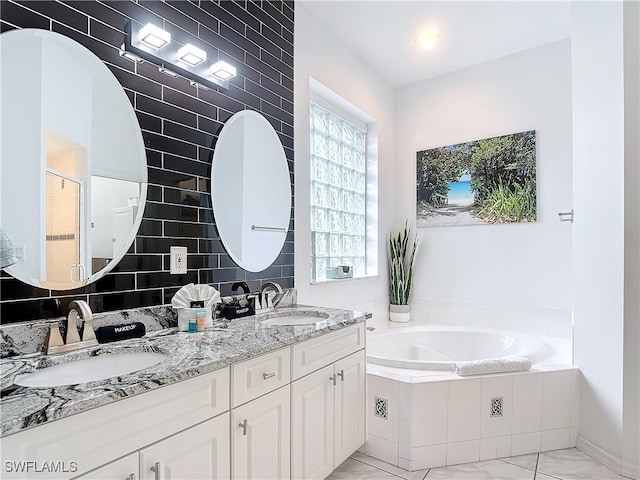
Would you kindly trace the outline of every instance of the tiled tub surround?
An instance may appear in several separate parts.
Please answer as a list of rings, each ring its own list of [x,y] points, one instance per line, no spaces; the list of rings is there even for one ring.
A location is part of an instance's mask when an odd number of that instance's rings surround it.
[[[27,1],[0,0],[0,32],[21,28],[45,29],[70,37],[98,56],[114,74],[131,101],[141,128],[146,150],[149,184],[143,219],[134,243],[125,256],[112,271],[93,284],[71,291],[53,291],[27,285],[0,271],[0,316],[2,324],[57,317],[66,312],[66,307],[72,299],[86,300],[94,312],[104,312],[166,304],[181,286],[192,282],[213,284],[224,295],[231,295],[230,286],[237,281],[246,281],[254,292],[268,279],[288,288],[294,287],[294,222],[292,217],[285,245],[273,265],[261,272],[248,272],[238,267],[227,254],[219,238],[211,206],[210,185],[212,155],[221,126],[236,112],[247,109],[258,111],[272,123],[284,147],[293,183],[293,55],[294,1],[243,2],[211,0],[192,1],[126,0],[119,1],[71,0],[33,2]],[[147,62],[138,65],[118,55],[124,37],[123,26],[130,20],[143,24],[151,22],[164,27],[177,39],[194,36],[214,55],[237,67],[238,75],[231,80],[229,91],[198,90],[182,78],[172,78],[158,72],[157,67]],[[188,247],[187,274],[171,275],[169,271],[169,248],[174,245]]]
[[[234,320],[224,327],[215,327],[200,333],[189,333],[177,332],[175,328],[157,330],[142,338],[111,343],[62,355],[49,356],[34,354],[8,358],[0,361],[1,387],[1,432],[3,436],[101,406],[125,398],[217,370],[229,365],[305,340],[319,336],[361,322],[370,317],[368,313],[297,305],[286,309],[294,308],[301,314],[311,311],[325,313],[329,316],[317,325],[273,326],[264,326],[259,323],[269,312]],[[13,382],[16,375],[29,373],[42,366],[122,349],[133,351],[150,350],[167,354],[169,359],[150,368],[119,377],[77,385],[52,388],[30,388],[17,386]]]
[[[564,339],[544,338],[550,348],[545,360],[526,372],[472,376],[463,378],[455,374],[441,371],[411,370],[368,364],[368,392],[367,403],[368,441],[365,447],[365,454],[410,471],[552,450],[576,446],[577,437],[580,371],[570,366],[570,342]]]

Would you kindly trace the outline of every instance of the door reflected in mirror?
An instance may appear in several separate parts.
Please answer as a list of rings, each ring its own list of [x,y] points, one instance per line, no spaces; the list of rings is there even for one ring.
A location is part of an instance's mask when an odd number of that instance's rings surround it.
[[[143,214],[147,185],[146,155],[139,124],[128,97],[115,77],[103,62],[85,47],[65,36],[45,30],[23,29],[0,34],[1,128],[0,132],[1,206],[0,224],[4,240],[3,249],[13,247],[13,252],[2,251],[2,257],[12,258],[15,263],[5,268],[8,273],[30,285],[55,290],[66,290],[80,287],[100,278],[121,260],[135,238]]]
[[[46,280],[41,283],[42,287],[55,289],[59,286],[71,282],[78,283],[82,281],[83,275],[81,271],[80,254],[80,242],[81,238],[80,225],[80,209],[81,185],[79,181],[47,171],[46,218]]]

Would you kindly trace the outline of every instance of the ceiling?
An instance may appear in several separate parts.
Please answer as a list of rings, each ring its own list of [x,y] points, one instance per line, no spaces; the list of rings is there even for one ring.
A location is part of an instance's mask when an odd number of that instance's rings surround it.
[[[570,37],[570,1],[520,1],[516,0],[488,1],[477,0],[467,1],[417,1],[325,0],[321,1],[303,0],[304,4],[316,18],[391,86],[398,87],[548,43]],[[439,32],[440,40],[434,51],[419,52],[414,41],[425,27]]]

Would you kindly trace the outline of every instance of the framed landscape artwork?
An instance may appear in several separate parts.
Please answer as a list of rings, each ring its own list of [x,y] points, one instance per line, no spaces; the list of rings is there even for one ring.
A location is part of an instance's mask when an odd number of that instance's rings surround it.
[[[417,151],[417,227],[489,224],[536,221],[536,136],[533,130],[426,150]]]

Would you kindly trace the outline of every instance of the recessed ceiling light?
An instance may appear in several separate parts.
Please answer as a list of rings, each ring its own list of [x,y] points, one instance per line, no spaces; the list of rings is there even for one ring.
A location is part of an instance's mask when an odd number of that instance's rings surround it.
[[[436,32],[432,30],[427,30],[420,35],[416,40],[416,44],[420,50],[427,51],[434,49],[440,39],[440,35]]]

